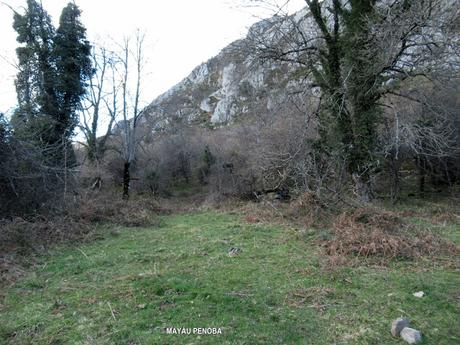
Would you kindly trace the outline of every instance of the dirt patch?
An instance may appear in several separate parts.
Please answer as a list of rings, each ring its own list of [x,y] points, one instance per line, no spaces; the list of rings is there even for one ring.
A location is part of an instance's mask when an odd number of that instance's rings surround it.
[[[310,287],[312,288],[303,289],[291,292],[286,295],[284,303],[290,307],[299,308],[307,307],[314,308],[322,313],[328,305],[328,298],[332,296],[334,292],[334,288],[324,287]]]
[[[244,217],[244,221],[247,223],[253,224],[258,223],[262,222],[261,221],[256,215],[248,215]]]

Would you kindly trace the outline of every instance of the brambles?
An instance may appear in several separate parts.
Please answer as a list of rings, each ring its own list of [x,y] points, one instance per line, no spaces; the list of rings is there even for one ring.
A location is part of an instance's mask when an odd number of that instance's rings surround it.
[[[0,224],[0,237],[2,250],[9,251],[13,249],[18,249],[24,252],[30,252],[39,251],[49,245],[64,241],[82,239],[93,230],[89,223],[69,216],[55,216],[50,218],[38,217],[29,219],[17,218],[10,220],[2,220]]]
[[[431,232],[421,229],[405,220],[395,213],[387,211],[379,211],[368,208],[357,208],[342,213],[332,225],[332,239],[323,241],[322,245],[328,255],[356,255],[364,257],[378,256],[392,259],[396,258],[415,259],[424,256],[433,256],[453,252],[458,252],[459,248]]]
[[[139,198],[127,201],[123,200],[112,194],[95,194],[83,200],[81,200],[77,208],[69,213],[73,219],[91,223],[104,223],[115,224],[130,227],[140,227],[151,226],[159,223],[155,216],[165,211],[159,205],[158,201],[147,198]]]

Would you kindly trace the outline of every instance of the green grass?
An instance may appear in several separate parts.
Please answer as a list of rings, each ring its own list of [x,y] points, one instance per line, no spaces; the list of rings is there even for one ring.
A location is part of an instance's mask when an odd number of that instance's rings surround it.
[[[370,267],[326,269],[318,251],[308,238],[300,239],[296,230],[262,225],[245,224],[235,215],[206,212],[182,215],[165,216],[159,228],[118,228],[120,234],[77,248],[62,247],[51,254],[7,291],[6,298],[1,302],[0,327],[0,344],[249,344],[403,344],[402,340],[392,338],[389,331],[392,320],[402,315],[410,317],[414,327],[424,332],[424,344],[456,344],[460,343],[459,276],[454,270],[436,264],[401,262],[385,267]],[[220,327],[223,335],[166,335],[164,327]],[[228,257],[227,250],[235,245],[244,251],[235,258]],[[412,293],[421,289],[427,294],[423,299],[415,298]],[[452,227],[449,231],[458,235],[460,229]]]

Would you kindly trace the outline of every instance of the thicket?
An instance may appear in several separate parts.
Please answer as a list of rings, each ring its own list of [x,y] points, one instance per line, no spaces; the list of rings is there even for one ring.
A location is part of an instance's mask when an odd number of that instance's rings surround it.
[[[86,38],[85,28],[80,21],[80,10],[72,1],[63,9],[57,30],[52,24],[50,17],[40,3],[34,0],[28,0],[22,14],[14,10],[13,27],[17,33],[17,40],[20,45],[16,50],[17,56],[17,77],[15,81],[18,104],[8,123],[2,116],[2,133],[0,140],[2,159],[2,168],[0,172],[0,184],[1,196],[0,217],[12,217],[16,215],[30,215],[52,209],[72,187],[72,171],[76,163],[72,140],[79,116],[80,102],[86,91],[86,83],[94,71],[89,58],[90,45]]]
[[[313,110],[318,100],[310,93],[301,96],[303,108],[293,107],[277,114],[269,114],[263,120],[250,114],[230,125],[216,128],[179,122],[165,130],[139,138],[141,149],[133,169],[133,189],[144,194],[167,196],[182,188],[197,193],[206,193],[218,199],[225,197],[234,197],[257,200],[265,194],[275,192],[281,198],[282,191],[289,191],[292,197],[306,192],[312,193],[320,200],[333,206],[351,204],[356,205],[352,177],[348,173],[343,156],[329,152],[318,146],[318,125]],[[373,154],[376,160],[372,181],[376,197],[390,199],[395,202],[402,197],[439,191],[453,192],[460,179],[460,132],[458,86],[457,79],[437,88],[415,85],[411,83],[401,87],[400,92],[413,94],[415,89],[421,102],[415,99],[411,101],[389,96],[382,101],[392,105],[385,109],[378,124],[375,140],[378,144]],[[118,186],[122,179],[118,155],[113,152],[108,154],[102,167],[106,186]],[[90,177],[92,171],[88,166],[85,170]],[[112,143],[116,143],[116,138],[112,138]],[[300,102],[299,98],[290,101]]]

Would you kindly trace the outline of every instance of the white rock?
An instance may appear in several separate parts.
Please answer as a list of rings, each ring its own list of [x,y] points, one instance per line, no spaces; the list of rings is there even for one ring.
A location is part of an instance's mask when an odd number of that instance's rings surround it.
[[[266,69],[261,66],[260,66],[255,70],[251,70],[251,73],[247,76],[247,80],[251,85],[253,87],[257,89],[263,87],[264,85],[265,73]]]
[[[408,327],[409,325],[410,320],[409,319],[404,317],[401,317],[393,321],[391,329],[391,334],[396,337],[399,336],[403,328]]]
[[[422,298],[425,294],[423,291],[420,291],[413,293],[413,297],[414,296],[418,298]]]
[[[211,106],[209,97],[203,100],[202,101],[200,105],[200,109],[206,112],[211,112],[212,110],[212,104]]]
[[[309,11],[306,6],[305,8],[302,9],[294,14],[294,22],[297,23],[301,21],[309,12]]]
[[[230,63],[223,68],[221,76],[222,83],[222,87],[224,90],[228,90],[232,88],[233,84],[234,74],[236,67],[233,63]]]
[[[401,334],[400,334],[402,339],[406,341],[407,343],[412,344],[417,344],[421,342],[422,340],[422,336],[420,331],[407,327],[406,327],[402,329]]]
[[[203,63],[194,69],[190,75],[189,74],[188,79],[194,84],[204,83],[205,79],[209,76],[209,71],[207,63]]]

